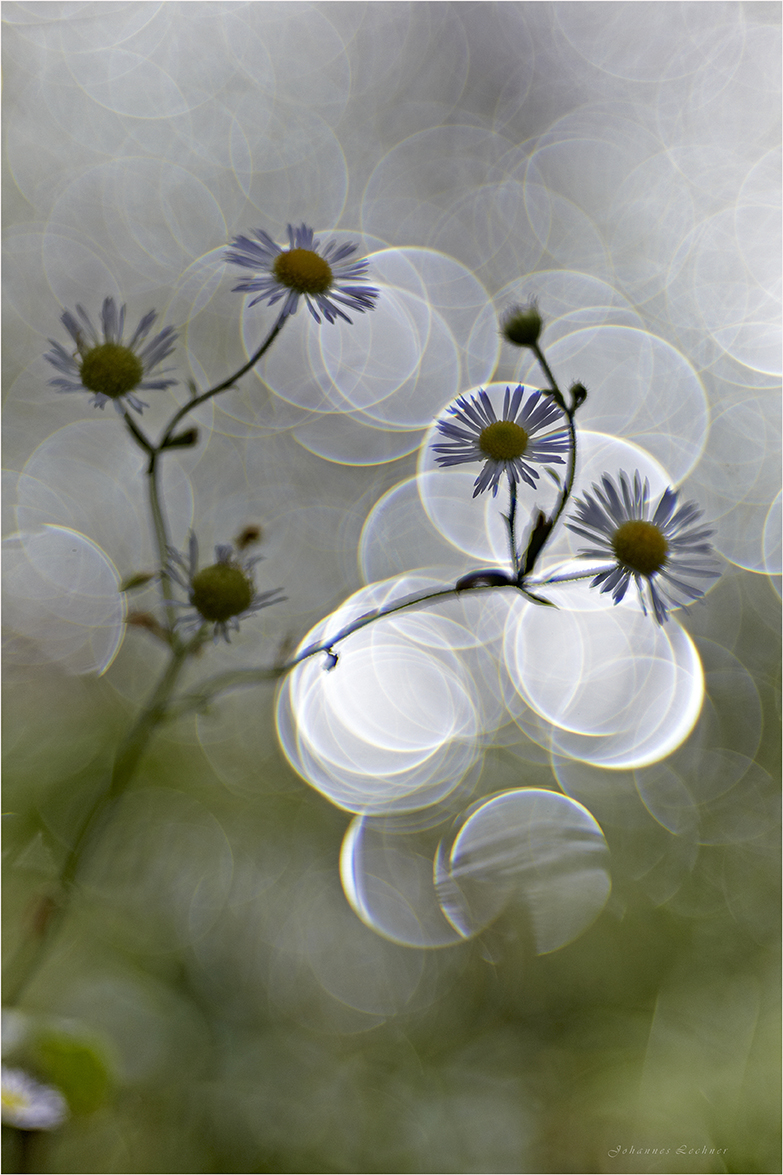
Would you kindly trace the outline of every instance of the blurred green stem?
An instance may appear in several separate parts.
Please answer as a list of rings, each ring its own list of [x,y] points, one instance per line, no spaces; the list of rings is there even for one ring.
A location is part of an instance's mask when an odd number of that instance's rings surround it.
[[[148,470],[148,487],[150,507],[157,545],[160,570],[160,585],[166,613],[169,632],[173,638],[175,634],[175,610],[172,604],[168,602],[171,598],[171,580],[167,569],[169,557],[168,550],[168,534],[162,507],[159,485],[159,476],[158,451],[151,454]]]
[[[86,853],[100,827],[104,826],[133,777],[155,731],[167,715],[171,697],[186,660],[202,642],[205,631],[203,627],[188,643],[172,650],[170,658],[148,702],[119,748],[110,777],[93,801],[83,819],[73,844],[66,857],[57,879],[55,892],[42,898],[39,904],[39,914],[9,963],[4,986],[4,998],[7,1003],[17,1002],[40,968],[67,914],[77,878]]]

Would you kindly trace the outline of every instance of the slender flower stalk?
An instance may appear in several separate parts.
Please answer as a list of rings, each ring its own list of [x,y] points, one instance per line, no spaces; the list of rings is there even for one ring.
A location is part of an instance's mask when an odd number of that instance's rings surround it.
[[[68,911],[75,884],[85,857],[134,775],[139,763],[158,727],[166,716],[177,681],[188,658],[203,642],[205,633],[199,630],[186,645],[173,649],[169,660],[149,700],[120,747],[111,773],[102,789],[98,793],[82,821],[71,848],[65,858],[53,892],[44,899],[45,916],[37,920],[36,930],[22,941],[15,956],[10,960],[4,985],[4,998],[8,1004],[17,1002],[38,971]]]
[[[509,486],[510,494],[509,512],[506,518],[509,536],[509,544],[513,575],[516,577],[519,569],[519,562],[516,539],[516,531],[515,527],[516,521],[517,496],[516,489],[516,482],[510,480]]]
[[[221,392],[231,387],[244,375],[255,366],[268,350],[282,329],[285,322],[283,317],[279,316],[269,333],[259,347],[245,364],[240,367],[235,373],[203,393],[194,397],[176,412],[169,423],[157,448],[158,451],[168,447],[173,437],[174,431],[181,420],[190,412],[200,405]]]
[[[174,639],[175,615],[171,598],[172,593],[169,564],[170,539],[163,509],[159,483],[160,455],[170,449],[195,443],[199,434],[193,429],[183,439],[175,436],[176,427],[192,410],[232,386],[258,362],[269,349],[284,325],[284,319],[278,318],[269,333],[247,362],[229,377],[201,394],[195,396],[176,411],[166,428],[159,443],[155,445],[148,440],[133,420],[125,412],[125,422],[134,440],[149,457],[147,470],[149,502],[159,559],[161,588],[169,629]]]
[[[305,660],[324,652],[330,662],[326,667],[332,669],[337,662],[336,647],[356,632],[383,618],[411,608],[428,606],[450,598],[456,598],[469,586],[473,591],[493,590],[499,587],[511,587],[518,591],[517,585],[507,577],[498,577],[493,573],[480,573],[482,581],[469,585],[462,582],[453,587],[412,594],[363,614],[351,621],[331,637],[307,646],[293,657],[275,666],[241,668],[226,671],[204,680],[195,690],[177,700],[171,712],[178,717],[201,709],[223,692],[281,678]]]

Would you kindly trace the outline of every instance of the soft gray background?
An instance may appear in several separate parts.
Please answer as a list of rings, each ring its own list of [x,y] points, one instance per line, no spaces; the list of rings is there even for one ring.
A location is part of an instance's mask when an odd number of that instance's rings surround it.
[[[319,344],[301,309],[266,368],[272,399],[251,379],[200,416],[200,450],[170,459],[166,498],[177,543],[194,523],[205,551],[252,521],[265,529],[260,587],[285,585],[289,601],[246,627],[231,649],[207,650],[211,668],[269,661],[366,580],[433,562],[394,539],[387,562],[360,545],[365,519],[386,490],[414,474],[425,428],[454,395],[488,379],[538,378],[496,340],[495,314],[535,293],[548,320],[547,351],[562,381],[583,377],[591,389],[585,424],[644,446],[705,510],[725,565],[722,580],[683,621],[702,655],[709,695],[703,719],[676,761],[681,778],[701,781],[680,824],[653,817],[631,772],[566,780],[602,824],[612,853],[614,894],[601,919],[579,941],[550,956],[530,956],[511,914],[478,943],[427,953],[393,945],[358,922],[340,890],[336,861],[347,818],[292,773],[276,744],[273,694],[265,687],[220,704],[209,718],[165,731],[91,867],[88,887],[24,1007],[78,1020],[103,1034],[117,1074],[116,1098],[39,1145],[36,1169],[50,1171],[777,1171],[776,914],[780,561],[780,5],[763,3],[5,3],[4,338],[6,536],[53,523],[91,538],[124,576],[153,562],[140,461],[114,415],[48,389],[47,338],[63,338],[58,314],[80,301],[95,316],[105,295],[126,302],[133,323],[151,306],[181,328],[177,371],[204,386],[238,366],[272,323],[272,311],[244,311],[220,256],[231,236],[259,226],[281,240],[289,220],[347,235],[375,254],[380,281],[402,257],[415,268],[396,320],[380,313],[332,335],[368,364],[366,379],[340,386],[346,402],[315,403],[292,358]],[[105,676],[75,674],[84,651],[10,631],[5,717],[8,938],[55,867],[160,658],[151,636],[131,630]],[[521,742],[489,749],[477,789],[559,785],[549,762]],[[415,371],[402,402],[356,397],[410,346]],[[155,432],[182,390],[157,395],[144,419]]]

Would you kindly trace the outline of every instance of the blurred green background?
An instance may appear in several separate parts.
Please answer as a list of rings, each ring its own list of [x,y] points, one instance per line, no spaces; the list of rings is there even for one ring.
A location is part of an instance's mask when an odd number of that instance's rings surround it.
[[[258,752],[232,772],[230,745],[219,776],[184,721],[159,738],[89,867],[88,880],[49,959],[24,998],[25,1010],[68,1018],[99,1033],[116,1083],[105,1103],[54,1135],[35,1137],[36,1171],[401,1171],[775,1171],[778,1162],[778,827],[737,843],[702,846],[686,871],[670,866],[678,841],[649,821],[638,828],[602,822],[612,852],[613,896],[597,923],[576,942],[550,956],[530,957],[512,911],[475,943],[427,953],[388,944],[356,920],[339,888],[337,860],[347,818],[295,778],[275,746],[271,689],[260,688],[218,703],[211,720],[219,726],[224,708],[240,707]],[[102,783],[114,744],[130,717],[107,679],[71,679],[47,667],[9,685],[4,712],[6,754],[4,922],[7,948],[28,919],[91,792]],[[764,708],[764,734],[757,761],[779,778],[778,666],[775,599],[764,579],[748,574],[728,577],[694,619],[710,634],[710,616],[724,594],[743,612],[735,650],[754,677]],[[127,640],[115,668],[150,662],[151,639]],[[492,791],[519,768],[489,756],[481,786]],[[738,821],[759,796],[740,790],[735,799]],[[667,1148],[662,1157],[622,1155],[616,1148]],[[517,781],[553,785],[542,767]],[[676,1154],[676,1148],[706,1148],[721,1155]],[[11,1138],[5,1170],[15,1170]]]

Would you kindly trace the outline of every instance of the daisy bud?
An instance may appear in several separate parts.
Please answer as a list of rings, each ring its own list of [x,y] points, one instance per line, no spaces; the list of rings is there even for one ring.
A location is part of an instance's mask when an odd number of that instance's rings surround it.
[[[245,527],[239,535],[234,539],[234,544],[239,551],[243,551],[249,546],[261,541],[263,536],[262,529],[260,526],[251,524]]]
[[[572,409],[575,410],[586,400],[588,393],[586,387],[580,382],[576,382],[571,385],[569,390],[572,400]]]
[[[531,347],[536,344],[540,335],[543,325],[536,300],[532,300],[524,306],[515,306],[501,319],[501,332],[506,341],[517,347]]]

